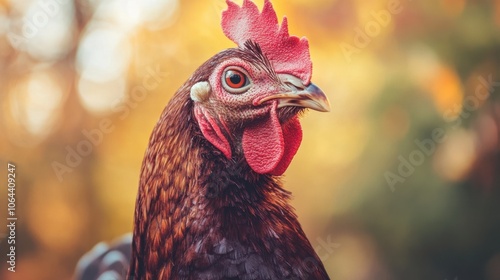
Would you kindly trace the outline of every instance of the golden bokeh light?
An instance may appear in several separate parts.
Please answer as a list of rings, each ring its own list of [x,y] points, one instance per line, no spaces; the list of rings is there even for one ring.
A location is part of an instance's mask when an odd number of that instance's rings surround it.
[[[331,105],[330,113],[307,112],[301,120],[304,135],[302,145],[282,180],[293,195],[292,204],[313,246],[318,248],[328,237],[340,244],[322,261],[333,279],[405,279],[408,274],[417,279],[454,279],[456,270],[459,278],[496,280],[499,249],[495,242],[498,229],[491,221],[498,210],[498,162],[500,115],[498,99],[500,88],[500,0],[489,1],[319,0],[272,1],[279,19],[287,15],[290,34],[308,37],[313,68],[312,81],[328,95]],[[77,260],[98,242],[111,240],[131,230],[141,164],[151,132],[163,109],[175,92],[201,64],[221,50],[235,46],[223,33],[220,25],[221,13],[227,6],[224,0],[196,1],[162,0],[0,0],[0,162],[13,161],[18,167],[19,249],[18,274],[6,273],[3,250],[6,244],[0,237],[0,278],[8,280],[38,280],[71,279]],[[444,130],[443,141],[434,141],[432,132],[438,129]],[[464,262],[477,264],[469,275]],[[0,201],[7,197],[6,188],[0,188]],[[5,219],[6,211],[1,207],[0,218]],[[387,173],[392,173],[393,182],[387,180]],[[264,1],[257,0],[260,9]]]

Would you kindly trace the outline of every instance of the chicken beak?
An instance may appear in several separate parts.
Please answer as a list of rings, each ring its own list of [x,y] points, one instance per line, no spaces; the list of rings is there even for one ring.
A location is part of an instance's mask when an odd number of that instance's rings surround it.
[[[324,92],[311,82],[307,87],[300,89],[294,90],[289,92],[272,95],[259,100],[259,105],[266,101],[273,100],[278,100],[278,108],[289,106],[295,106],[307,108],[322,112],[330,112],[330,105],[327,97]]]

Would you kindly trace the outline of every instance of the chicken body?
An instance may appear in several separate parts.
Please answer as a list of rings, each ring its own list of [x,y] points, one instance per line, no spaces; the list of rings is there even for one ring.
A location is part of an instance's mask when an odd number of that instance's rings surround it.
[[[240,50],[233,49],[223,52],[202,66],[180,90],[166,108],[153,132],[143,164],[140,187],[135,215],[135,226],[130,275],[140,279],[329,279],[321,262],[305,236],[288,201],[290,194],[283,189],[278,177],[254,172],[245,161],[240,145],[235,145],[234,156],[230,159],[208,142],[201,132],[193,114],[193,103],[189,97],[189,90],[196,82],[207,80],[214,66],[233,56],[240,56]],[[287,107],[282,113],[282,118],[286,119],[300,108],[296,107],[291,110]],[[242,130],[235,129],[232,134],[235,141],[241,143]]]

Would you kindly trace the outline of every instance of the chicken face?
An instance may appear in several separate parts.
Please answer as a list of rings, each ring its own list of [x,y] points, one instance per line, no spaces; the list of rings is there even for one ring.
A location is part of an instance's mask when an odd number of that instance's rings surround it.
[[[191,98],[195,103],[194,109],[196,119],[205,138],[221,151],[229,159],[233,158],[233,150],[243,150],[244,157],[249,165],[255,172],[263,174],[281,175],[287,168],[300,145],[302,133],[297,115],[301,110],[308,108],[320,111],[329,111],[329,105],[326,95],[317,87],[311,83],[304,85],[301,79],[293,75],[285,73],[277,73],[270,62],[256,43],[248,42],[243,49],[234,49],[226,51],[230,56],[215,66],[207,81],[200,81],[191,87]]]
[[[235,50],[236,56],[230,58],[217,65],[208,79],[208,83],[204,81],[196,84],[191,88],[191,98],[208,113],[214,118],[230,127],[242,127],[269,114],[273,107],[279,109],[291,106],[296,108],[289,110],[278,110],[280,122],[286,122],[303,108],[309,108],[324,112],[329,111],[328,100],[322,91],[313,84],[303,85],[301,79],[289,74],[275,72],[269,61],[262,53],[258,45],[249,42],[245,50]]]

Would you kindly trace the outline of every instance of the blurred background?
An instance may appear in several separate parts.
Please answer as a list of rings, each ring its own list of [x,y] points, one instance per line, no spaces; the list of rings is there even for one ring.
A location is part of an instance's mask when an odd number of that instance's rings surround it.
[[[436,1],[384,0],[288,0],[273,1],[279,17],[288,16],[290,33],[308,37],[314,66],[313,81],[329,95],[333,111],[327,114],[312,112],[303,119],[304,140],[298,154],[285,175],[286,187],[294,196],[292,203],[307,234],[334,280],[390,279],[463,280],[500,280],[500,90],[500,0],[440,0]],[[219,51],[234,46],[223,34],[219,24],[225,1],[135,0],[0,0],[0,179],[0,220],[7,224],[7,162],[15,163],[17,176],[17,252],[16,274],[7,270],[7,228],[0,225],[0,279],[46,280],[71,278],[77,260],[100,241],[110,241],[131,230],[140,166],[150,133],[162,110],[173,94],[199,65]]]

